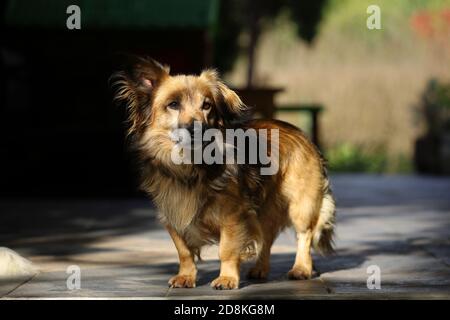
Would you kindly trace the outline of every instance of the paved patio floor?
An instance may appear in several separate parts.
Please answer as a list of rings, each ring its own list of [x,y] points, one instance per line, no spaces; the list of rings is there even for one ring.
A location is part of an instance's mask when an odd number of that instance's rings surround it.
[[[211,299],[247,298],[315,299],[366,298],[382,299],[397,298],[405,299],[416,298],[450,298],[450,178],[403,176],[335,175],[331,178],[338,203],[337,254],[328,258],[315,257],[316,278],[306,281],[288,281],[285,275],[294,261],[295,237],[292,231],[284,232],[273,246],[270,278],[263,282],[247,281],[244,276],[249,264],[243,266],[241,289],[230,291],[214,291],[208,284],[218,275],[217,247],[207,248],[203,255],[205,260],[199,263],[199,280],[195,289],[168,289],[167,280],[178,271],[176,251],[168,235],[156,221],[155,211],[146,199],[0,199],[0,246],[9,247],[34,262],[42,270],[34,277],[0,281],[0,298],[67,298],[74,297],[113,298],[117,297]],[[80,266],[81,273],[81,289],[71,290],[67,288],[67,268],[72,265]],[[367,288],[367,267],[377,265],[381,272],[381,289]]]

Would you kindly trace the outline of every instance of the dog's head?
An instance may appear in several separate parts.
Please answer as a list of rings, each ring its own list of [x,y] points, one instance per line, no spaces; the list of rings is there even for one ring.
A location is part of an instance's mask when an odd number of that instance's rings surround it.
[[[215,70],[205,70],[199,76],[189,75],[170,75],[169,67],[161,64],[152,59],[137,58],[129,69],[118,72],[113,75],[113,85],[116,90],[115,100],[125,100],[129,113],[129,134],[135,135],[139,140],[157,144],[161,147],[171,147],[174,142],[170,139],[172,132],[181,128],[187,129],[192,132],[194,127],[194,122],[200,122],[204,128],[226,128],[234,121],[242,117],[246,109],[240,98],[220,80]]]

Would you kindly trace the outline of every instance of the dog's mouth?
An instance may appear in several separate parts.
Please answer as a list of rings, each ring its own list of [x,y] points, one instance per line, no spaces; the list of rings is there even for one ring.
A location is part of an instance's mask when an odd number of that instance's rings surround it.
[[[169,136],[175,145],[181,148],[188,149],[194,149],[201,148],[205,145],[205,141],[203,139],[203,133],[200,132],[195,134],[192,134],[182,129],[177,129],[170,131]]]
[[[199,126],[198,128],[192,129],[182,128],[178,128],[174,129],[169,132],[169,136],[173,143],[179,147],[187,149],[197,149],[202,148],[211,141],[205,141],[204,136],[204,132],[208,129],[204,126]]]

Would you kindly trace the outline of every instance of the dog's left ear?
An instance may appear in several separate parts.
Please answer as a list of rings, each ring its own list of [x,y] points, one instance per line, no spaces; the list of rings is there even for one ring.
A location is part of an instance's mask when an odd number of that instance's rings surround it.
[[[169,67],[161,64],[153,59],[132,56],[127,58],[126,65],[122,71],[115,72],[110,79],[111,85],[115,92],[114,100],[119,101],[124,101],[127,107],[128,113],[128,121],[130,125],[128,129],[129,134],[135,133],[144,127],[149,118],[151,110],[151,101],[155,91],[165,79],[169,77]]]
[[[223,107],[224,115],[228,116],[229,120],[237,119],[243,116],[247,112],[247,108],[238,95],[221,81],[216,70],[211,69],[207,69],[201,73],[200,77],[206,79],[212,86],[215,90],[214,94],[215,96],[216,104],[217,102]]]

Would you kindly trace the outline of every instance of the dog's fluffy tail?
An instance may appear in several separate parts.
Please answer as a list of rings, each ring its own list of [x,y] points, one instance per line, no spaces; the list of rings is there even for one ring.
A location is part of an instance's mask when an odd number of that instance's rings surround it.
[[[322,255],[325,255],[334,253],[334,249],[333,247],[334,243],[333,238],[334,234],[335,218],[336,210],[335,203],[331,189],[329,185],[329,180],[325,175],[325,180],[323,188],[323,197],[320,210],[319,217],[317,223],[313,232],[313,239],[312,243],[313,247],[316,251]]]

